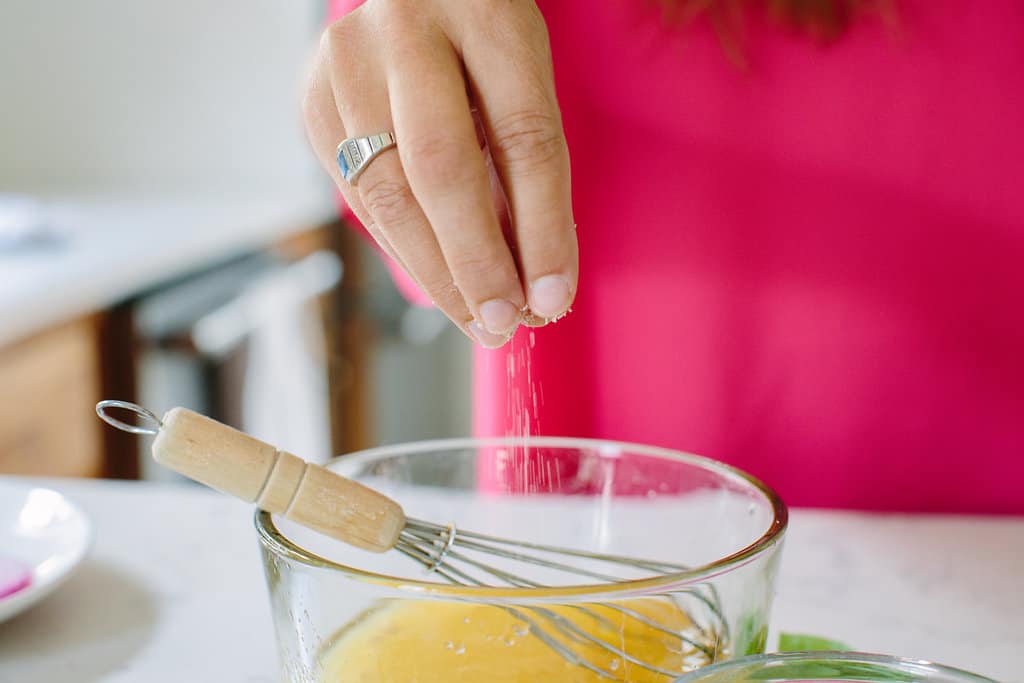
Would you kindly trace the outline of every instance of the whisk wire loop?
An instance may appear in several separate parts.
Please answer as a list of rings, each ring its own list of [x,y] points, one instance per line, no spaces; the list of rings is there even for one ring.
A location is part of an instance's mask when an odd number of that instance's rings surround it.
[[[546,585],[480,559],[469,553],[475,552],[597,580],[613,582],[625,580],[623,576],[608,574],[542,557],[541,553],[557,553],[608,563],[614,563],[649,571],[683,570],[682,566],[625,557],[602,555],[532,543],[507,540],[473,532],[458,531],[453,524],[444,526],[409,518],[395,549],[420,563],[431,573],[453,584],[476,586],[494,585],[494,579],[514,587],[537,588]],[[613,672],[593,663],[573,648],[598,648],[630,664],[670,677],[681,674],[650,663],[631,654],[622,647],[588,631],[567,617],[547,607],[496,605],[525,624],[547,646],[569,661],[610,680],[619,680]],[[637,610],[614,603],[599,603],[601,609],[638,622],[652,631],[692,648],[710,659],[715,657],[719,641],[704,643],[682,631],[670,628]],[[583,605],[572,605],[573,609],[612,633],[623,626],[596,609]],[[721,615],[714,601],[696,590],[686,591],[712,607],[712,614]],[[683,612],[675,594],[661,595]],[[704,628],[694,624],[700,636],[709,636]]]
[[[163,423],[157,415],[145,408],[134,403],[118,400],[104,400],[97,403],[95,408],[97,415],[106,423],[122,431],[134,434],[155,436],[159,433],[159,429],[163,427]],[[156,427],[129,424],[107,413],[112,408],[126,410],[156,425]]]

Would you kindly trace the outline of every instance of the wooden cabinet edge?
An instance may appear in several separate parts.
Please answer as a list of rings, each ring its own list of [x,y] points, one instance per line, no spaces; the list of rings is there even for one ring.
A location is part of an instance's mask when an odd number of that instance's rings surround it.
[[[101,315],[88,315],[32,334],[0,348],[0,472],[30,475],[66,476],[104,476],[105,464],[101,425],[95,417],[93,407],[101,393],[100,347],[99,334]]]
[[[131,300],[102,311],[85,315],[0,346],[0,474],[137,478],[139,474],[138,438],[103,426],[94,413],[95,402],[107,397],[134,400],[137,394],[137,342],[133,326]],[[329,378],[332,447],[337,454],[367,448],[372,440],[370,425],[370,341],[373,329],[361,304],[366,284],[360,263],[361,239],[341,220],[303,230],[275,244],[271,249],[294,259],[324,248],[339,255],[346,271],[339,287],[321,298]],[[64,355],[55,350],[64,345]]]

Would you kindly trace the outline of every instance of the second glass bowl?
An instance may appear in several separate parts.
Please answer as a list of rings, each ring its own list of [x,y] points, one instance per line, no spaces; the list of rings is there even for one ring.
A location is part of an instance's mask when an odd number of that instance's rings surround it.
[[[998,683],[994,680],[927,661],[872,654],[849,652],[793,652],[751,656],[717,664],[686,675],[678,679],[677,683],[832,683],[836,682],[879,683]]]

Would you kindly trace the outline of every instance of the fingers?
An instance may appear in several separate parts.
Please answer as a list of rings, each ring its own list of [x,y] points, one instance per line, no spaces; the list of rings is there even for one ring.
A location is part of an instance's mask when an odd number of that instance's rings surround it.
[[[578,278],[578,249],[572,213],[569,158],[554,89],[553,74],[543,19],[533,6],[523,3],[488,21],[488,31],[462,31],[452,27],[466,66],[468,79],[482,119],[490,152],[508,199],[513,230],[522,276],[526,286],[530,312],[548,320],[566,313],[572,302]],[[532,7],[532,11],[522,11],[523,6]]]
[[[578,275],[578,259],[569,195],[569,162],[553,87],[544,23],[532,2],[410,3],[393,0],[377,0],[363,5],[327,30],[303,106],[308,132],[319,161],[335,180],[349,205],[381,246],[461,328],[487,347],[504,344],[520,323],[534,324],[563,314],[572,302]],[[337,166],[337,145],[348,136],[364,136],[393,130],[399,146],[371,158],[356,181],[347,184]],[[478,108],[476,127],[470,101]]]
[[[526,302],[514,258],[503,235],[494,206],[485,159],[479,145],[458,57],[445,36],[440,32],[412,37],[402,48],[389,54],[389,89],[399,153],[413,192],[430,222],[453,279],[477,321],[491,333],[508,337],[519,323]]]
[[[322,49],[317,55],[303,101],[303,113],[307,134],[312,148],[320,163],[336,183],[346,203],[385,253],[390,257],[400,262],[397,255],[369,216],[358,194],[342,177],[337,162],[336,147],[346,137],[344,128],[338,113],[330,76],[330,52]]]
[[[492,334],[477,323],[453,277],[430,224],[412,191],[397,152],[390,148],[369,161],[354,186],[342,180],[342,191],[353,198],[353,204],[361,207],[365,224],[439,308],[475,340],[487,347],[499,346],[507,340],[507,334]],[[383,66],[376,62],[369,51],[357,62],[347,52],[360,46],[359,39],[343,28],[331,42],[330,93],[334,100],[334,107],[344,122],[343,128],[352,135],[366,135],[394,129]]]
[[[322,49],[317,55],[302,103],[305,128],[312,148],[320,163],[336,183],[348,203],[352,204],[350,194],[338,167],[335,150],[337,146],[345,137],[345,131],[337,110],[330,78],[330,65],[329,52]],[[365,213],[354,206],[353,210],[362,221]]]

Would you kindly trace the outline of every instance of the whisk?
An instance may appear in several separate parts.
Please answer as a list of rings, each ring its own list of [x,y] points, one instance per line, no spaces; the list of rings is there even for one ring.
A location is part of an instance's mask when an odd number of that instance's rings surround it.
[[[407,517],[398,503],[379,492],[185,408],[172,408],[162,418],[131,402],[105,400],[96,405],[97,415],[110,425],[130,433],[155,436],[151,453],[157,462],[188,477],[350,545],[374,552],[396,551],[420,564],[430,573],[455,585],[534,588],[546,585],[506,566],[542,567],[546,573],[603,582],[617,582],[632,578],[685,571],[687,566],[508,539],[459,529],[454,523],[439,524]],[[609,680],[621,680],[614,672],[591,661],[585,652],[596,647],[636,666],[673,678],[681,674],[631,655],[622,644],[603,639],[566,616],[566,610],[555,611],[545,606],[500,606],[528,626],[530,632],[566,660]],[[631,606],[613,603],[579,604],[570,609],[607,628],[619,627],[611,619],[632,620],[676,644],[679,652],[690,651],[698,660],[694,665],[710,663],[721,653],[728,638],[716,595],[711,587],[709,595],[694,587],[683,591],[696,598],[717,623],[709,629],[694,621],[685,629],[673,629]],[[107,413],[112,408],[128,410],[152,425],[126,423]],[[660,596],[683,612],[676,593]],[[505,566],[497,566],[493,558],[501,558]]]

